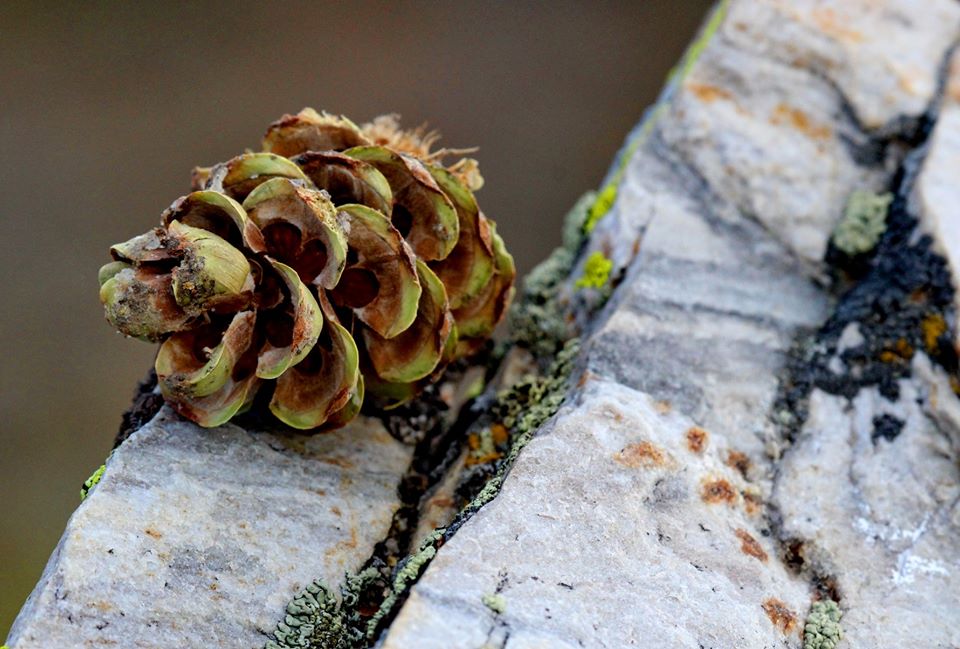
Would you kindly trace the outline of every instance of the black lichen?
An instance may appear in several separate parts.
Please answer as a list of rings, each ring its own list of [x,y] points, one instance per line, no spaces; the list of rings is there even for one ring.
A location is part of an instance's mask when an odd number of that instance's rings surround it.
[[[897,438],[902,431],[905,422],[889,414],[884,414],[873,418],[873,430],[871,434],[871,441],[875,444],[881,439],[891,442]]]
[[[895,400],[899,397],[898,380],[910,376],[912,356],[920,349],[950,373],[956,372],[958,363],[948,323],[953,307],[954,289],[946,260],[933,250],[931,237],[918,233],[918,220],[909,210],[908,201],[923,154],[922,149],[910,155],[892,182],[895,192],[886,218],[886,228],[860,279],[837,273],[834,286],[840,294],[834,313],[819,329],[800,336],[792,351],[781,383],[775,412],[789,442],[793,440],[807,415],[807,399],[813,388],[852,399],[862,388],[876,387],[886,399]],[[838,344],[844,330],[853,323],[859,328],[864,342],[850,349],[840,349]],[[843,363],[844,371],[837,373],[829,364],[836,355]]]

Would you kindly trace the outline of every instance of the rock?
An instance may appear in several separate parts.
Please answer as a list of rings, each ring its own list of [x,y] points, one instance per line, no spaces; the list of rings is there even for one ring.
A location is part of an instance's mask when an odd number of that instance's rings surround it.
[[[931,390],[918,379],[900,381],[900,400],[891,403],[872,388],[861,391],[852,401],[816,390],[810,399],[810,414],[802,434],[781,463],[773,501],[783,517],[782,534],[800,545],[801,556],[835,581],[844,611],[842,626],[850,647],[891,647],[904,646],[949,647],[960,645],[956,603],[960,597],[960,554],[956,545],[960,534],[960,483],[957,470],[959,456],[950,436],[932,420]],[[877,424],[881,417],[891,417],[899,424],[894,435],[878,436]],[[940,392],[940,400],[949,399],[956,409],[956,396]]]
[[[735,225],[713,218],[703,205],[674,178],[671,186],[660,173],[649,174],[670,152],[642,150],[631,163],[623,182],[624,210],[654,204],[658,205],[645,229],[640,249],[630,268],[630,274],[603,323],[597,327],[586,346],[588,367],[594,372],[667,401],[708,430],[724,435],[738,451],[748,454],[752,464],[761,467],[767,462],[765,448],[774,428],[766,416],[775,397],[780,367],[798,328],[814,326],[827,315],[827,297],[809,279],[789,253],[756,224],[742,218]]]
[[[7,644],[13,649],[118,645],[126,647],[260,647],[280,619],[287,601],[318,576],[333,585],[341,583],[345,572],[358,570],[388,531],[397,502],[397,485],[409,464],[412,451],[394,440],[377,420],[363,419],[338,432],[312,437],[289,437],[246,431],[231,424],[210,431],[182,421],[165,408],[152,422],[134,434],[109,459],[103,477],[73,516],[41,579],[12,628]]]
[[[839,91],[862,127],[870,131],[894,132],[925,112],[937,93],[939,82],[938,64],[956,39],[957,24],[960,19],[960,6],[949,0],[925,1],[922,11],[913,0],[850,0],[840,3],[824,3],[817,0],[752,0],[730,4],[727,33],[736,46],[768,59],[805,69],[814,76],[822,78]]]
[[[103,479],[77,513],[10,637],[11,649],[114,641],[126,646],[261,646],[292,595],[318,577],[335,593],[344,573],[360,569],[380,540],[392,560],[424,538],[426,545],[389,575],[390,593],[374,575],[363,593],[378,591],[387,603],[327,602],[352,632],[381,628],[381,649],[585,647],[802,647],[805,619],[815,602],[811,633],[828,646],[840,636],[849,647],[950,647],[959,645],[960,401],[957,397],[954,301],[960,233],[953,182],[960,150],[960,84],[953,76],[942,98],[944,61],[960,34],[960,4],[950,0],[848,0],[728,0],[720,5],[646,120],[635,129],[592,207],[583,202],[559,252],[538,273],[524,325],[534,352],[556,350],[558,331],[578,327],[580,353],[566,402],[517,456],[518,445],[494,448],[493,459],[466,470],[465,449],[447,444],[450,430],[472,431],[464,420],[410,451],[371,420],[338,433],[293,442],[231,426],[205,432],[164,415],[129,439],[111,458]],[[476,424],[510,441],[511,424],[534,412],[527,435],[552,411],[576,344],[561,352],[563,370],[531,380],[516,401],[482,410],[493,388],[473,402]],[[847,251],[858,262],[844,267],[828,244],[852,194],[890,191],[894,200],[870,215],[867,242]],[[419,512],[405,493],[404,532],[387,538],[402,475],[409,490],[424,489]],[[951,264],[955,279],[916,228],[918,215]],[[479,497],[461,511],[462,472]]]
[[[948,259],[955,287],[960,285],[960,189],[955,181],[956,172],[960,165],[960,52],[952,58],[944,97],[933,133],[930,139],[929,150],[917,180],[914,198],[925,229],[932,235],[939,252]]]
[[[691,419],[677,411],[667,412],[655,398],[609,381],[591,378],[573,405],[564,408],[521,454],[499,496],[444,545],[390,629],[381,649],[475,649],[507,638],[505,647],[749,647],[782,646],[785,638],[797,640],[809,602],[808,586],[780,564],[756,499],[756,491],[728,461],[730,448],[723,436],[700,430]],[[483,598],[495,594],[501,599],[501,614],[486,606]]]
[[[851,647],[954,646],[957,642],[957,512],[956,428],[960,406],[942,370],[902,365],[915,351],[906,340],[869,373],[847,367],[873,361],[844,356],[883,345],[883,312],[873,312],[870,328],[852,321],[838,329],[828,354],[813,332],[829,321],[832,302],[823,261],[831,235],[854,191],[888,191],[898,168],[923,153],[887,143],[890,137],[915,138],[922,115],[934,106],[943,60],[959,34],[960,4],[944,1],[918,7],[909,2],[850,2],[831,9],[820,3],[735,0],[720,8],[709,40],[697,47],[625,149],[625,160],[609,176],[617,199],[597,223],[561,295],[583,328],[582,376],[567,405],[538,434],[514,464],[498,497],[466,522],[439,550],[381,641],[383,649],[410,647],[800,647],[806,613],[818,598],[840,597],[845,640]],[[814,391],[805,428],[795,439],[792,425],[806,417],[805,403],[782,399],[799,372],[821,352],[836,362],[823,364],[838,395]],[[613,262],[612,282],[621,283],[599,312],[597,295],[576,287],[587,259],[599,253]],[[866,385],[893,376],[900,394],[891,401],[891,385]],[[490,596],[500,597],[502,613],[483,605]],[[933,184],[947,192],[951,183],[943,173]],[[959,139],[960,125],[938,126]]]

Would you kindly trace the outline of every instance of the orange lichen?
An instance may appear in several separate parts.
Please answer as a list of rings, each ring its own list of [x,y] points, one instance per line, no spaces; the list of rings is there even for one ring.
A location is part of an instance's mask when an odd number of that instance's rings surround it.
[[[735,534],[741,542],[741,551],[746,554],[754,557],[762,562],[768,561],[768,555],[757,540],[747,531],[741,528],[735,529]]]
[[[687,430],[685,434],[687,447],[690,451],[698,454],[703,452],[707,444],[709,436],[708,432],[704,429],[698,426],[694,426]]]
[[[879,357],[882,362],[887,363],[896,363],[909,361],[915,353],[913,346],[904,338],[899,338],[892,346],[881,351]]]
[[[763,502],[759,494],[753,491],[747,490],[742,492],[742,494],[744,505],[744,509],[748,515],[752,516],[757,514],[762,510]]]
[[[938,352],[938,342],[940,337],[947,332],[947,324],[943,316],[937,313],[933,313],[928,315],[922,320],[921,325],[925,349],[932,354]]]
[[[785,634],[789,634],[793,632],[796,627],[797,620],[796,616],[783,601],[775,598],[768,598],[761,606],[773,624]]]
[[[811,12],[811,16],[816,27],[826,35],[840,41],[845,41],[852,44],[856,44],[861,42],[865,39],[862,33],[849,27],[850,22],[848,18],[844,16],[838,16],[837,12],[832,8],[828,7],[818,7]]]
[[[718,99],[727,100],[733,100],[732,94],[727,90],[714,85],[691,82],[687,82],[684,87],[700,100],[706,103],[710,103]]]
[[[470,451],[465,460],[466,466],[472,466],[480,464],[484,464],[498,460],[502,457],[502,453],[484,443],[484,439],[479,433],[472,433],[468,436],[467,443]],[[490,440],[493,441],[493,430],[491,429],[491,435]]]
[[[728,480],[720,478],[703,481],[701,488],[701,497],[705,503],[712,504],[724,503],[730,505],[735,503],[738,495],[737,492]]]
[[[669,414],[672,410],[672,404],[667,400],[659,400],[654,403],[654,408],[659,414],[664,415]]]
[[[641,442],[629,445],[614,455],[614,460],[621,465],[631,468],[650,468],[665,465],[669,460],[669,456],[659,447],[648,441],[641,441]]]
[[[736,469],[745,479],[751,466],[751,462],[748,456],[740,451],[732,450],[728,450],[725,461],[726,464],[732,468]]]
[[[493,441],[498,446],[507,443],[509,436],[509,431],[502,423],[495,423],[490,428]]]
[[[799,109],[780,103],[775,109],[770,119],[771,123],[776,124],[786,124],[792,127],[813,139],[824,139],[829,137],[832,132],[830,128],[820,124],[811,119],[808,115]]]

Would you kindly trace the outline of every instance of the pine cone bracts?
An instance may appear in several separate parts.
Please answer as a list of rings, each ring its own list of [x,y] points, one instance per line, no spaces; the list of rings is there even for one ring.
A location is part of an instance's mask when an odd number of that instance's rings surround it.
[[[475,161],[465,158],[446,168],[440,160],[459,151],[430,151],[436,134],[401,130],[390,116],[360,127],[346,119],[306,109],[294,116],[288,115],[269,127],[260,153],[245,153],[224,163],[193,171],[193,192],[176,200],[162,215],[160,227],[110,248],[114,261],[100,269],[100,295],[108,321],[122,333],[160,344],[155,366],[163,397],[181,414],[203,426],[221,425],[269,390],[269,408],[278,419],[298,429],[341,427],[358,413],[366,393],[384,408],[410,401],[453,360],[477,352],[504,315],[514,292],[515,267],[493,225],[480,211],[472,193],[482,184]]]

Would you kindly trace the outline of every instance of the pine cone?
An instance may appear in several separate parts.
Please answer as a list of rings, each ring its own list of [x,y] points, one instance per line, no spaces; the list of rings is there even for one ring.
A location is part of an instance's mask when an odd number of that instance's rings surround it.
[[[256,395],[270,389],[269,408],[278,419],[300,430],[343,426],[359,412],[367,391],[381,408],[395,407],[413,398],[454,360],[477,352],[503,317],[513,295],[514,265],[492,223],[482,215],[472,193],[483,184],[474,160],[463,159],[448,168],[439,164],[444,157],[466,151],[430,150],[438,136],[421,129],[401,131],[394,117],[384,117],[360,127],[346,119],[306,109],[294,116],[287,115],[268,128],[262,153],[247,153],[212,167],[193,170],[193,192],[175,201],[161,216],[161,227],[110,248],[114,261],[100,269],[100,295],[108,321],[125,335],[160,343],[156,364],[159,386],[166,400],[181,414],[203,426],[218,426],[251,405]]]

